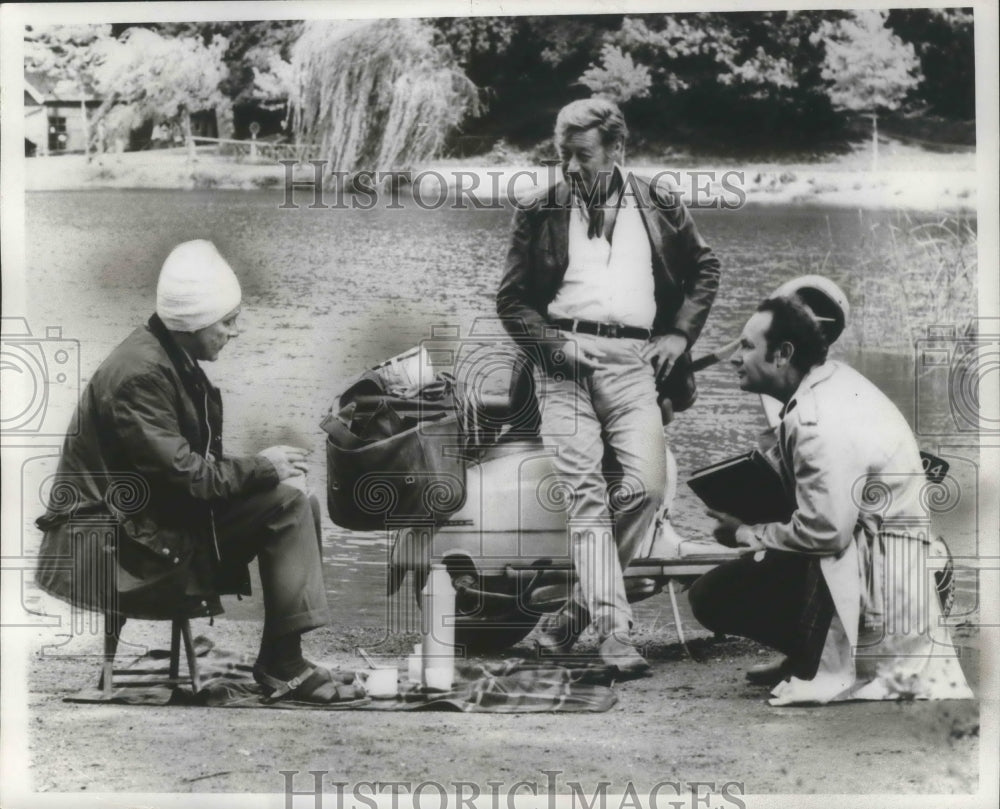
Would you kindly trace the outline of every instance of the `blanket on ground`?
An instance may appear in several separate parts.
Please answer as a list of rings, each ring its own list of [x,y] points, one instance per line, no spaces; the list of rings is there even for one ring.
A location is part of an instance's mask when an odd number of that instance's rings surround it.
[[[318,704],[284,700],[266,703],[264,690],[253,680],[251,658],[217,649],[204,637],[195,640],[201,687],[195,694],[190,687],[148,683],[162,668],[167,651],[151,650],[128,666],[128,674],[116,675],[116,687],[109,699],[99,688],[92,687],[66,698],[67,702],[95,702],[134,705],[325,710],[433,710],[494,713],[549,712],[600,712],[608,710],[618,701],[611,687],[617,673],[614,668],[601,665],[585,665],[571,668],[540,661],[513,659],[491,662],[457,663],[453,688],[446,692],[427,692],[404,681],[400,683],[400,696],[388,699],[357,699],[327,704]],[[354,672],[336,670],[335,679],[347,685],[355,683]]]

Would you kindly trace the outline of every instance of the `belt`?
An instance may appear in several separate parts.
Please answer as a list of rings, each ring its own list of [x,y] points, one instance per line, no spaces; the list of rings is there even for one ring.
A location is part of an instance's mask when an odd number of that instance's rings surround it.
[[[563,330],[575,333],[582,333],[604,337],[648,340],[652,335],[652,330],[645,328],[609,323],[601,323],[583,320],[564,318],[550,320],[551,325]]]

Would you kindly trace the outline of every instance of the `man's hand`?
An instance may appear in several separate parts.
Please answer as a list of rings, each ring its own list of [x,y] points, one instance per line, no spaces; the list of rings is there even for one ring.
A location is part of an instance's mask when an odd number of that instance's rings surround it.
[[[578,368],[586,371],[603,370],[606,366],[603,361],[606,359],[606,354],[593,345],[581,341],[576,343],[576,360]]]
[[[737,535],[737,531],[743,523],[735,517],[726,513],[711,509],[707,509],[707,514],[719,522],[713,531],[713,536],[719,543],[728,547],[734,548],[738,546]]]
[[[749,526],[745,525],[737,518],[729,514],[707,508],[707,514],[719,522],[713,532],[713,536],[720,544],[733,548],[745,548],[756,551],[766,549]]]
[[[565,358],[566,365],[558,366],[550,373],[562,373],[577,380],[581,379],[595,370],[602,370],[606,368],[605,362],[606,354],[590,342],[584,339],[569,339],[562,344],[561,351]]]
[[[258,456],[262,457],[269,461],[275,469],[281,482],[296,475],[305,475],[307,468],[305,458],[310,452],[306,449],[282,445],[277,445],[265,449],[259,452]]]
[[[680,334],[672,333],[653,337],[644,348],[642,353],[643,359],[652,363],[656,373],[656,380],[659,384],[668,376],[676,361],[687,349],[687,338]]]
[[[311,494],[306,475],[303,473],[298,473],[282,480],[281,484],[291,486],[296,489],[307,495]]]

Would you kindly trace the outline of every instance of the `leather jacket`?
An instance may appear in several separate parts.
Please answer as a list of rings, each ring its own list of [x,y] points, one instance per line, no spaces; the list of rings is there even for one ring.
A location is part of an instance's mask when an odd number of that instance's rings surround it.
[[[573,203],[571,189],[567,183],[560,182],[538,192],[519,205],[515,213],[504,275],[496,297],[496,308],[509,334],[535,360],[551,371],[553,353],[557,354],[563,343],[546,324],[547,308],[560,289],[568,266],[568,241],[569,219]],[[655,183],[629,171],[625,176],[623,193],[634,193],[652,250],[656,313],[652,330],[654,335],[676,332],[686,336],[689,350],[700,334],[718,290],[720,274],[719,260],[703,240],[678,194],[670,190],[665,183]]]

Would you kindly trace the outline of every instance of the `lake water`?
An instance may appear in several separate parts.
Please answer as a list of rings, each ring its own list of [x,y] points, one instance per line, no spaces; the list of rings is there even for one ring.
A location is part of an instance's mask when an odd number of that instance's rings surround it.
[[[236,270],[244,287],[243,334],[206,370],[226,398],[226,448],[231,454],[250,453],[277,442],[311,446],[311,482],[322,493],[325,480],[320,420],[342,380],[429,337],[434,326],[453,326],[466,335],[477,318],[493,316],[493,297],[503,269],[510,210],[422,210],[409,203],[399,210],[282,210],[280,191],[95,191],[32,193],[26,199],[27,318],[36,335],[49,326],[60,326],[64,337],[79,340],[81,378],[84,383],[105,355],[152,311],[159,265],[176,242],[210,237]],[[854,322],[836,351],[866,369],[913,419],[915,383],[912,355],[882,353],[883,346],[910,344],[906,318],[899,313],[904,290],[893,296],[890,280],[873,272],[872,251],[881,247],[876,235],[892,224],[892,214],[838,210],[749,207],[738,211],[695,211],[698,226],[723,263],[722,287],[697,349],[713,349],[736,336],[757,302],[784,280],[809,272],[822,272],[841,284],[855,306]],[[729,367],[715,367],[699,375],[699,403],[676,419],[668,433],[684,479],[693,469],[748,449],[764,423],[756,398],[739,393]],[[389,545],[384,537],[341,531],[324,516],[327,580],[334,611],[351,623],[378,621],[384,612],[384,567]],[[681,532],[701,533],[710,523],[682,486],[674,520]],[[950,535],[966,549],[974,539],[968,495],[964,507],[943,518]],[[970,450],[952,459],[967,488],[975,482],[975,460]]]

